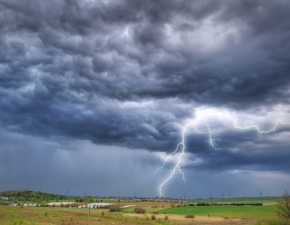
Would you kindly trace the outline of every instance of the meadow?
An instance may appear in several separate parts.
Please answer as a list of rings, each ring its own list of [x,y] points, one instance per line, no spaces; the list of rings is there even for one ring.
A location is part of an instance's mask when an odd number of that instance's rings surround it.
[[[35,224],[54,225],[58,224],[62,225],[93,224],[170,224],[174,225],[183,224],[201,224],[205,225],[209,224],[214,225],[214,224],[259,225],[267,225],[290,224],[289,221],[279,219],[276,214],[275,200],[279,198],[269,197],[266,198],[251,198],[227,199],[227,202],[246,202],[250,203],[263,202],[264,206],[248,206],[250,205],[240,206],[227,205],[221,206],[196,206],[197,202],[201,202],[201,200],[195,201],[155,199],[142,200],[134,199],[130,200],[110,199],[103,199],[103,202],[110,202],[120,206],[133,205],[135,206],[130,208],[126,208],[121,212],[110,212],[109,209],[90,209],[90,215],[88,215],[88,208],[45,207],[32,207],[10,206],[4,205],[0,207],[0,224],[6,225]],[[135,214],[134,207],[142,207],[146,210],[146,214]],[[220,199],[216,199],[215,203],[221,203]],[[193,215],[193,218],[186,218],[187,215]],[[205,204],[212,200],[204,200]],[[195,204],[194,206],[189,206],[189,204]]]

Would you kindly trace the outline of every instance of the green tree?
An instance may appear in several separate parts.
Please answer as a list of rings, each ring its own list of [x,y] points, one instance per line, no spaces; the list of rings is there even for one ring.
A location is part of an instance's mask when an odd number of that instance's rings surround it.
[[[278,201],[276,207],[277,205],[278,211],[277,209],[277,214],[278,216],[284,218],[288,218],[289,220],[290,216],[290,196],[288,194],[284,194],[282,197],[282,199]]]
[[[22,196],[18,198],[18,201],[24,202],[25,201],[24,196],[23,198]]]
[[[31,197],[31,201],[34,203],[38,202],[37,201],[37,200],[34,196],[32,199]]]

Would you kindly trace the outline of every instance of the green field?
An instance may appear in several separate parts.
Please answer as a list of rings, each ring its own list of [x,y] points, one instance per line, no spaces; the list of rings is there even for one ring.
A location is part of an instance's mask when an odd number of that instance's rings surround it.
[[[233,218],[241,218],[254,219],[252,218],[261,219],[273,219],[277,218],[276,213],[276,206],[189,206],[185,207],[177,207],[164,209],[159,211],[159,213],[177,214],[182,215],[192,214],[197,215],[208,216],[208,215],[216,217],[221,217],[226,218],[224,217]]]
[[[274,203],[281,198],[277,197],[246,197],[222,199],[201,199],[195,200],[173,199],[134,199],[104,198],[102,199],[90,197],[91,198],[82,198],[82,203],[89,202],[110,202],[120,206],[135,205],[133,208],[126,208],[121,212],[115,213],[111,212],[107,209],[90,209],[91,214],[89,216],[87,208],[46,207],[20,207],[25,202],[32,202],[30,201],[17,201],[16,197],[13,201],[0,201],[0,204],[18,202],[20,206],[10,206],[6,205],[0,206],[0,224],[8,225],[13,224],[44,224],[48,225],[63,224],[112,224],[112,222],[118,224],[191,224],[194,219],[185,219],[185,215],[195,215],[194,224],[203,224],[201,220],[205,218],[209,221],[218,218],[219,220],[218,224],[231,224],[234,220],[234,224],[245,225],[277,225],[282,224],[281,221],[276,214],[277,208]],[[263,203],[263,206],[252,206],[246,205],[242,206],[228,205],[197,206],[196,203],[212,203]],[[134,214],[134,207],[141,207],[146,210],[146,214]],[[70,198],[55,200],[61,202],[70,201],[74,202],[79,201],[82,197]],[[156,220],[151,219],[152,215],[156,215]],[[164,220],[167,215],[169,220]],[[35,202],[41,202],[37,198]],[[188,205],[194,203],[194,207]],[[290,224],[290,221],[283,224]],[[214,221],[210,224],[217,224]],[[54,200],[49,198],[49,202]]]
[[[212,199],[197,199],[190,202],[212,203],[210,202],[215,203],[227,202],[232,203],[254,203],[258,202],[261,203],[272,202],[276,202],[282,198],[278,197],[268,196],[266,197],[245,197],[227,198],[223,198],[225,199],[220,198],[216,198],[211,200]]]

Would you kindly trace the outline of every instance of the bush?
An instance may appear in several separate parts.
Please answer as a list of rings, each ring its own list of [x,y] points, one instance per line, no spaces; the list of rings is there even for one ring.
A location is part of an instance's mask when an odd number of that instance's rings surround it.
[[[166,220],[168,220],[169,219],[167,215],[163,218]]]
[[[192,214],[188,214],[190,215],[186,215],[185,218],[194,218],[196,217]]]
[[[197,205],[198,206],[211,206],[211,204],[207,203],[202,203],[198,202]]]
[[[280,217],[289,219],[290,217],[290,196],[288,194],[284,194],[282,197],[282,198],[283,199],[278,201],[276,206],[278,210],[277,211],[277,215]]]
[[[121,212],[122,210],[119,206],[115,205],[111,206],[109,208],[110,213],[111,212]]]
[[[152,215],[151,218],[153,220],[157,219],[156,218],[155,215]]]
[[[134,207],[134,212],[136,213],[143,214],[147,211],[146,210],[140,207],[136,207],[135,209]]]

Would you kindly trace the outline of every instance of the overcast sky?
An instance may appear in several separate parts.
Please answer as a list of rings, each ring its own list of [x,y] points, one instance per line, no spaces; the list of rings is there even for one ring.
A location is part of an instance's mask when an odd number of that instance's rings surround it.
[[[290,193],[290,123],[290,2],[286,0],[267,1],[261,0],[174,0],[148,0],[144,1],[128,0],[0,0],[0,191],[26,189],[64,194],[79,195],[132,196],[137,192],[137,196],[160,196],[159,187],[171,174],[180,156],[180,167],[185,176],[185,183],[178,168],[172,178],[162,186],[162,194],[166,197],[206,197],[228,196],[251,196],[268,195],[282,195],[286,190]],[[173,157],[168,160],[162,169],[156,171],[182,140],[182,131],[189,122],[184,135],[185,152],[182,156],[181,146]],[[262,135],[256,128],[240,129],[251,125],[257,125],[261,132],[277,128],[272,132]],[[276,124],[278,118],[283,122]]]

